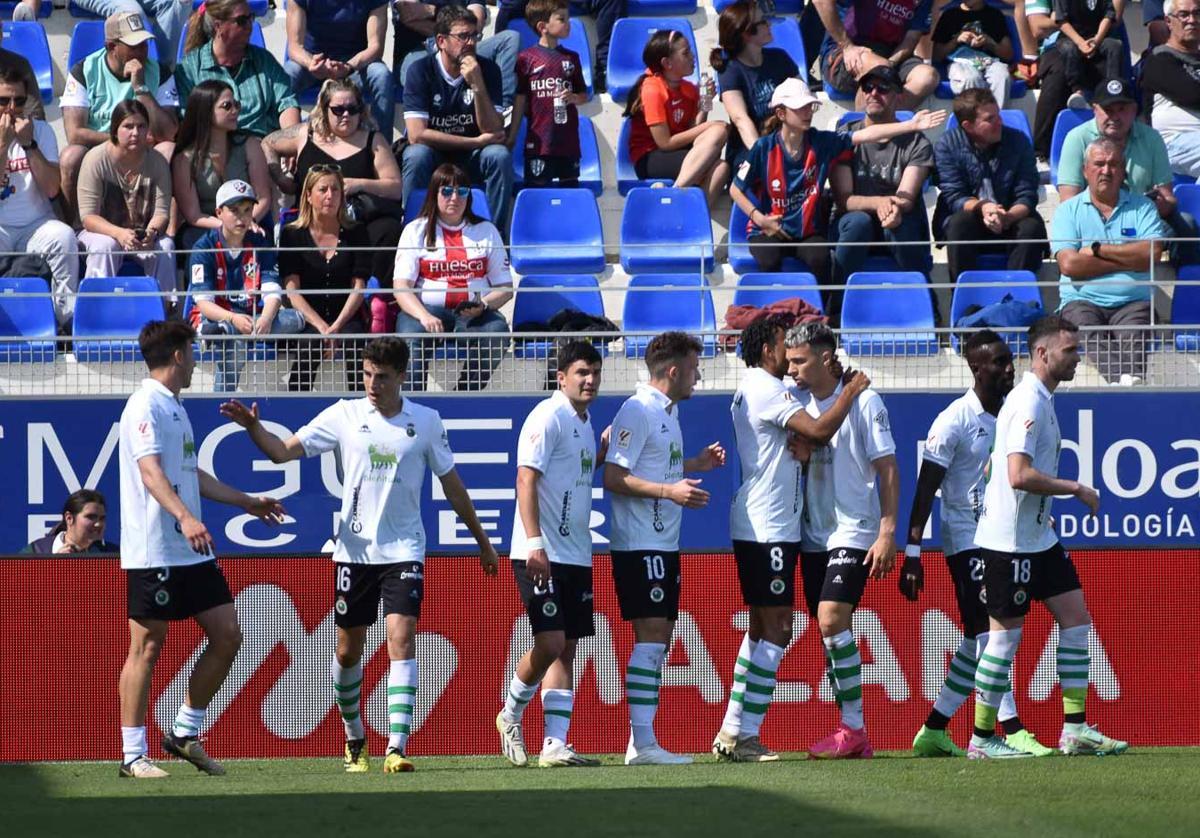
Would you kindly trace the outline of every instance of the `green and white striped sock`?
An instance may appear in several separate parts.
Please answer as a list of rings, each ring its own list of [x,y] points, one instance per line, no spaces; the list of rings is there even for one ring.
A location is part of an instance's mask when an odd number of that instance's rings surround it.
[[[418,680],[418,665],[416,659],[391,661],[388,678],[388,701],[389,729],[388,750],[395,749],[404,754],[410,733]]]
[[[764,640],[759,640],[754,649],[745,676],[740,737],[757,736],[771,700],[776,682],[776,672],[786,649]]]
[[[573,690],[549,689],[543,687],[541,693],[544,717],[544,737],[549,740],[555,740],[562,744],[566,744],[573,704]]]
[[[748,633],[743,638],[735,663],[729,701],[722,726],[722,730],[736,737],[741,733],[746,676],[757,641],[751,639]]]
[[[1022,628],[989,632],[987,644],[980,656],[975,675],[975,735],[983,739],[994,735],[997,715],[1004,694],[1011,691],[1010,668],[1021,637]]]
[[[635,643],[627,667],[625,684],[632,735],[635,747],[640,748],[656,744],[654,729],[654,720],[658,706],[662,664],[666,651],[665,643]]]
[[[977,639],[964,637],[950,662],[944,683],[934,704],[934,709],[947,718],[952,718],[973,691],[977,661]]]
[[[835,635],[823,639],[831,664],[831,669],[841,710],[841,721],[844,726],[860,731],[864,726],[861,681],[861,657],[852,631],[845,630]]]
[[[520,679],[514,671],[510,684],[503,711],[503,716],[506,722],[520,724],[526,707],[538,690],[538,682],[527,684]]]
[[[341,667],[336,658],[331,662],[330,673],[333,684],[335,698],[343,723],[346,740],[364,739],[364,728],[360,712],[360,697],[363,674],[361,661],[350,668]]]

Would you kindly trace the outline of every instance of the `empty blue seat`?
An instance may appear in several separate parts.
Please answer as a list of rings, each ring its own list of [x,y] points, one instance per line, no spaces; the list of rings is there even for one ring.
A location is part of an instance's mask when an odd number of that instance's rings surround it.
[[[0,14],[6,23],[11,20],[14,10],[19,4],[19,0],[0,0]],[[53,9],[53,3],[43,0],[38,13],[38,19],[44,19],[50,17]],[[31,23],[34,21],[17,21]]]
[[[593,58],[585,27],[579,22],[572,24],[570,32],[567,37],[559,42],[562,46],[577,53],[580,58],[582,74],[589,98],[594,94],[593,80]],[[518,33],[521,40],[520,45],[521,51],[538,43],[538,37],[530,28],[527,22],[523,19],[516,19],[509,22],[508,28]]]
[[[950,322],[952,326],[973,306],[984,307],[999,302],[1007,295],[1020,302],[1035,302],[1042,306],[1040,290],[1036,284],[1036,275],[1028,271],[986,270],[963,271],[957,279],[951,303]],[[1024,331],[999,331],[1014,353],[1020,355],[1028,355],[1028,342]],[[963,339],[956,332],[952,337],[952,344],[957,352]],[[984,283],[1004,283],[1003,286],[989,286]]]
[[[52,362],[55,358],[56,319],[46,280],[40,277],[0,277],[0,363]],[[14,296],[18,294],[38,294],[43,296]],[[7,338],[20,338],[20,340],[7,340]]]
[[[1049,162],[1051,183],[1057,187],[1057,172],[1063,144],[1067,135],[1071,130],[1093,118],[1093,111],[1086,109],[1072,109],[1066,108],[1058,113],[1053,130]]]
[[[2,23],[4,36],[3,43],[4,48],[20,54],[28,60],[37,80],[40,96],[44,104],[48,105],[54,101],[52,62],[46,30],[37,21],[14,21],[6,20]],[[42,5],[43,10],[51,9],[51,3],[45,0]]]
[[[767,46],[785,50],[796,64],[800,71],[800,78],[807,78],[809,64],[798,22],[795,17],[770,17],[769,21],[774,41]],[[776,4],[776,12],[781,13],[782,9]]]
[[[628,17],[617,20],[613,30],[607,65],[607,88],[614,101],[624,103],[630,90],[638,78],[644,74],[646,69],[642,59],[643,49],[650,37],[658,30],[677,30],[687,37],[698,64],[703,60],[698,52],[691,24],[684,18],[672,18]],[[698,69],[688,77],[694,84],[699,82]]]
[[[598,273],[604,270],[605,260],[601,217],[595,196],[585,188],[569,189],[526,189],[517,195],[513,209],[511,235],[511,260],[513,269],[519,274]]]
[[[621,264],[627,273],[707,273],[713,270],[714,260],[710,218],[704,192],[697,187],[656,189],[642,187],[631,190],[626,197],[621,226]]]
[[[935,97],[949,100],[955,98],[949,80],[947,70],[949,62],[941,62],[936,65],[941,75],[942,79],[935,93]],[[1015,78],[1010,82],[1009,101],[1023,98],[1027,94],[1028,88],[1025,80]],[[1015,58],[1019,54],[1020,42],[1015,22],[1011,14],[1006,14],[1005,18]],[[995,6],[1004,10],[1004,6]]]
[[[739,278],[733,301],[733,305],[748,305],[762,307],[784,299],[799,298],[818,310],[824,311],[818,284],[814,274],[803,272],[795,273],[746,273]]]
[[[406,225],[418,216],[425,200],[428,189],[421,187],[417,187],[412,190],[408,203],[404,208],[404,224]],[[471,206],[474,213],[489,221],[493,220],[486,195],[481,188],[473,187]]]
[[[265,49],[265,42],[263,32],[259,21],[253,21],[249,44]],[[185,55],[185,44],[187,39],[189,28],[188,22],[185,22],[180,36],[176,59],[177,64],[182,62]]]
[[[581,155],[579,186],[589,190],[598,197],[603,193],[603,180],[598,143],[594,125],[590,118],[582,115],[579,118],[579,135]],[[514,185],[517,190],[524,188],[525,143],[528,127],[528,120],[522,120],[512,151],[515,180]]]
[[[105,47],[104,34],[104,21],[97,19],[85,19],[77,22],[73,29],[70,42],[66,69],[68,73],[80,61]],[[159,62],[159,57],[156,39],[148,41],[148,56],[151,61]],[[163,77],[161,81],[165,82],[167,78]]]
[[[1186,185],[1192,185],[1197,182],[1196,178],[1192,176],[1180,173],[1173,173],[1173,186],[1176,190],[1180,187]]]
[[[517,288],[512,317],[514,334],[525,324],[546,323],[564,309],[573,309],[593,316],[604,316],[604,306],[597,278],[592,274],[557,274],[541,276],[522,276]],[[554,339],[521,339],[518,333],[514,342],[514,357],[521,359],[544,359],[549,357]],[[599,350],[607,352],[607,342],[597,341]]]
[[[1003,109],[1001,113],[1002,123],[1006,126],[1022,132],[1032,143],[1032,129],[1027,116],[1023,110],[1017,109]],[[947,119],[945,130],[950,131],[958,128],[958,121],[952,112]]]
[[[616,152],[618,190],[620,195],[625,196],[635,187],[648,186],[654,183],[665,183],[670,185],[673,181],[660,179],[639,179],[629,149],[629,141],[631,133],[631,120],[626,119],[623,124],[618,138]]]
[[[697,0],[627,0],[625,14],[630,16],[643,17],[654,17],[672,15],[690,15],[697,11]]]
[[[702,357],[713,357],[716,353],[716,320],[712,295],[706,278],[699,274],[649,274],[631,276],[625,296],[622,327],[624,332],[660,332],[671,330],[687,331],[702,340],[703,347]],[[652,335],[628,336],[624,337],[626,358],[642,358]],[[672,290],[681,288],[694,290]]]
[[[88,277],[81,280],[74,313],[73,340],[75,359],[85,362],[133,362],[142,359],[137,337],[145,323],[164,318],[162,297],[143,295],[160,291],[154,278],[125,276],[121,277]],[[112,338],[111,340],[88,340],[95,337]]]
[[[1176,326],[1175,346],[1178,351],[1193,353],[1200,352],[1200,285],[1177,285],[1174,290],[1171,311],[1171,322]],[[1178,278],[1183,281],[1185,271],[1189,272],[1188,280],[1193,281],[1200,278],[1200,266],[1189,266],[1181,269]],[[1180,325],[1193,325],[1198,328],[1192,330],[1179,330]]]
[[[841,343],[849,354],[864,356],[935,355],[938,351],[932,302],[926,278],[919,272],[858,272],[849,276],[843,302]],[[893,287],[881,288],[855,287],[866,285],[885,285]],[[844,331],[855,329],[872,330],[855,333]]]

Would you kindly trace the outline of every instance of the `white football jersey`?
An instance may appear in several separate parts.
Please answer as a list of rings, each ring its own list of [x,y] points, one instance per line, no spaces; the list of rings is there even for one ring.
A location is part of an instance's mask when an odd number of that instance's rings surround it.
[[[453,469],[454,462],[440,414],[405,397],[400,412],[390,418],[382,416],[367,399],[341,400],[327,408],[296,432],[308,457],[339,448],[344,478],[334,561],[357,564],[386,564],[425,560],[426,537],[421,517],[421,493],[427,468],[439,478]]]
[[[674,484],[684,476],[683,440],[678,417],[679,405],[673,406],[667,396],[654,387],[644,383],[638,385],[636,393],[624,402],[613,421],[607,462],[623,467],[635,477],[657,483]],[[678,551],[683,509],[670,499],[635,497],[612,493],[611,549],[623,551],[648,550]]]
[[[553,563],[590,567],[592,563],[592,542],[590,526],[593,480],[596,455],[596,442],[589,415],[581,418],[562,391],[556,391],[553,395],[539,403],[529,414],[521,428],[517,452],[517,465],[535,469],[540,475],[537,486],[541,535],[548,558]],[[527,538],[518,508],[515,515],[510,555],[514,559],[528,559]]]
[[[145,569],[196,564],[214,559],[213,555],[196,553],[183,535],[179,522],[159,504],[142,482],[138,461],[147,456],[158,455],[163,472],[185,506],[197,519],[201,519],[201,499],[198,478],[197,447],[192,426],[180,400],[166,387],[152,378],[146,378],[128,400],[119,422],[120,505],[121,525],[121,568],[126,569]]]
[[[451,309],[464,302],[476,301],[496,287],[513,285],[507,253],[496,226],[486,221],[473,224],[465,222],[453,227],[439,223],[435,232],[435,240],[433,249],[425,249],[426,220],[418,217],[405,227],[399,241],[394,268],[394,277],[409,281],[419,290],[422,304],[441,306]]]
[[[985,487],[985,470],[990,454],[996,426],[996,418],[985,410],[973,388],[948,405],[934,420],[925,439],[923,458],[947,470],[941,486],[941,535],[943,552],[948,556],[973,549],[975,533],[982,506]]]
[[[1013,489],[1008,478],[1008,456],[1015,453],[1024,453],[1031,457],[1033,469],[1056,478],[1061,447],[1061,434],[1055,413],[1052,394],[1034,373],[1026,372],[1020,382],[1009,394],[997,418],[994,444],[988,467],[983,505],[975,537],[976,546],[999,552],[1027,554],[1046,550],[1057,544],[1058,538],[1050,523],[1052,497]]]

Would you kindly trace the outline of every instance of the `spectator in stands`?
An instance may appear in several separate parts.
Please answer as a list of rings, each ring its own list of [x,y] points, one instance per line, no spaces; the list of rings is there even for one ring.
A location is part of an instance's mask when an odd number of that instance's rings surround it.
[[[500,71],[495,62],[477,56],[474,49],[479,38],[476,17],[462,6],[452,6],[439,9],[437,23],[437,53],[416,60],[408,70],[404,90],[404,114],[409,144],[403,152],[403,196],[406,204],[413,189],[428,184],[435,168],[443,162],[454,162],[469,173],[476,182],[482,181],[493,218],[501,229],[506,230],[513,187],[513,169],[499,101],[501,84]]]
[[[987,87],[991,90],[1001,108],[1007,104],[1012,79],[1009,65],[1014,53],[1005,16],[999,9],[986,4],[985,0],[961,0],[943,8],[932,36],[934,62],[948,61],[947,73],[952,91],[956,95],[966,89]]]
[[[1051,12],[1051,0],[1024,0],[1013,12],[1021,43],[1023,55],[1017,69],[1032,86],[1036,85],[1040,90],[1036,106],[1033,130],[1033,143],[1037,159],[1044,162],[1048,160],[1052,139],[1054,123],[1058,113],[1064,108],[1070,93],[1067,83],[1063,56],[1054,46],[1061,34]]]
[[[260,138],[237,129],[239,107],[232,88],[225,82],[208,79],[191,90],[172,159],[173,191],[181,223],[176,238],[181,251],[191,250],[207,232],[220,229],[217,195],[227,181],[246,181],[252,184],[257,196],[252,222],[261,231],[270,226],[271,182]]]
[[[482,33],[488,18],[485,4],[479,3],[464,4],[463,0],[394,0],[393,17],[395,28],[393,63],[397,84],[402,88],[413,63],[428,55],[435,55],[438,51],[436,35],[437,17],[440,10],[449,7],[465,8],[475,17],[477,32]],[[475,55],[495,62],[501,73],[501,94],[497,102],[506,110],[512,106],[516,90],[516,63],[522,41],[516,31],[503,31],[498,25],[492,37],[481,37],[475,47]]]
[[[14,7],[12,11],[12,21],[35,21],[39,18],[42,0],[20,0]]]
[[[84,155],[91,149],[105,145],[110,138],[109,129],[115,106],[124,101],[137,100],[148,115],[149,145],[173,141],[177,126],[175,118],[170,110],[161,106],[155,97],[160,88],[160,65],[148,59],[148,42],[153,38],[141,14],[135,11],[118,13],[106,18],[104,26],[105,47],[82,60],[70,69],[61,101],[64,128],[68,145],[61,154],[62,193],[70,222],[75,218],[77,180]]]
[[[930,31],[932,0],[812,0],[827,31],[820,56],[822,77],[831,87],[844,94],[855,94],[858,80],[869,70],[884,63],[892,65],[899,73],[905,86],[905,94],[900,103],[903,108],[914,108],[935,91],[940,81],[937,71],[914,53],[923,35]]]
[[[1143,99],[1149,113],[1151,123],[1165,141],[1172,171],[1192,177],[1200,177],[1200,0],[1171,0],[1164,5],[1169,33],[1166,43],[1152,51],[1142,64]]]
[[[1112,36],[1118,21],[1114,0],[1053,0],[1053,12],[1060,31],[1055,47],[1062,59],[1064,76],[1069,96],[1066,102],[1067,107],[1080,109],[1088,107],[1084,91],[1093,87],[1099,80],[1117,78],[1124,75],[1124,67],[1128,59],[1125,46],[1118,38]]]
[[[503,358],[509,326],[498,310],[513,297],[509,262],[497,227],[472,212],[470,182],[464,170],[452,164],[441,164],[434,173],[420,215],[405,227],[396,256],[393,280],[399,312],[395,332],[406,337],[413,352],[404,388],[411,390],[424,390],[426,359],[432,355],[431,343],[418,337],[426,334],[476,332],[506,336],[456,342],[467,354],[457,382],[457,391],[483,390]]]
[[[962,271],[975,269],[981,245],[956,243],[992,239],[1000,243],[1009,240],[1045,240],[1045,225],[1037,211],[1039,179],[1034,154],[1030,142],[1021,131],[1003,125],[994,96],[986,89],[968,89],[954,99],[953,108],[959,127],[944,133],[935,146],[935,170],[938,178],[939,194],[933,222],[935,235],[947,243],[949,273],[953,282]],[[997,244],[1007,251],[1007,269],[1037,271],[1045,252],[1044,243]]]
[[[309,327],[322,335],[363,334],[366,330],[362,291],[371,273],[371,255],[365,226],[354,224],[347,215],[344,180],[337,164],[317,164],[310,167],[300,190],[299,213],[297,220],[284,226],[280,234],[279,274],[292,307],[303,316]],[[289,387],[292,391],[310,391],[321,356],[331,359],[340,348],[344,360],[348,383],[352,390],[362,390],[360,369],[362,340],[330,340],[319,343],[307,341],[300,344],[300,358],[294,365]],[[326,291],[320,294],[300,293],[314,290]]]
[[[578,106],[585,103],[588,98],[579,55],[561,45],[559,40],[569,35],[571,25],[568,0],[531,0],[526,6],[526,18],[531,28],[539,37],[538,43],[521,52],[517,64],[518,90],[508,137],[509,148],[514,146],[522,120],[527,118],[529,123],[524,146],[524,183],[526,187],[578,187],[581,159]],[[561,122],[557,118],[557,102],[561,97],[565,113]]]
[[[289,78],[277,60],[266,49],[250,44],[253,16],[246,0],[207,0],[192,16],[185,45],[185,56],[176,69],[173,82],[177,94],[174,98],[176,105],[185,103],[193,88],[203,81],[211,79],[223,81],[231,86],[240,105],[238,129],[261,137],[281,127],[288,127],[300,122],[300,111]]]
[[[1152,293],[1149,285],[1151,264],[1159,260],[1163,243],[1154,240],[1170,234],[1153,201],[1122,188],[1126,167],[1120,146],[1104,136],[1088,144],[1083,161],[1087,190],[1059,205],[1052,218],[1051,245],[1060,270],[1060,315],[1080,327],[1148,325],[1151,319]],[[1098,331],[1084,334],[1087,353],[1109,382],[1128,386],[1140,383],[1145,373],[1145,333],[1137,330]]]
[[[179,39],[192,8],[191,0],[75,0],[76,5],[86,11],[103,18],[127,14],[135,14],[148,23],[158,46],[160,59],[165,69],[164,78],[168,76],[177,54]]]
[[[642,53],[647,72],[637,80],[630,91],[624,115],[632,121],[629,137],[629,154],[639,178],[672,180],[675,187],[701,186],[706,192],[711,206],[718,199],[729,177],[730,166],[720,158],[728,136],[728,124],[718,120],[709,121],[709,111],[701,108],[701,93],[695,84],[684,78],[695,70],[695,61],[688,38],[675,30],[658,30],[650,37]]]
[[[294,334],[304,331],[307,323],[294,308],[282,308],[282,293],[276,261],[276,253],[268,236],[256,228],[255,214],[259,201],[254,188],[244,180],[230,180],[219,187],[215,199],[218,227],[206,230],[189,259],[190,293],[194,304],[190,316],[191,324],[200,335],[233,335]],[[234,391],[247,356],[245,340],[216,341],[217,361],[214,389],[219,392]],[[237,295],[213,293],[240,291]]]
[[[394,82],[391,69],[382,61],[387,30],[388,0],[290,0],[286,12],[288,55],[284,68],[291,80],[293,92],[299,93],[327,79],[352,79],[366,92],[378,131],[390,145],[394,124]]]
[[[37,78],[28,59],[20,53],[0,47],[0,72],[11,68],[16,70],[21,76],[31,100],[26,109],[27,115],[32,119],[45,120],[45,117],[40,88]],[[0,27],[0,45],[4,41],[3,27]],[[14,20],[19,19],[14,16]]]
[[[79,263],[75,234],[69,226],[56,219],[50,202],[58,195],[60,187],[57,142],[54,131],[43,120],[36,120],[27,115],[27,107],[36,97],[26,89],[23,73],[15,66],[0,67],[0,150],[6,165],[0,173],[0,252],[24,252],[43,256],[50,267],[54,307],[59,324],[69,323],[79,280]]]
[[[945,112],[922,111],[904,123],[872,124],[848,134],[812,129],[811,122],[819,103],[806,84],[793,77],[776,88],[769,103],[774,111],[767,124],[768,134],[758,141],[738,169],[729,195],[750,218],[748,239],[751,253],[761,271],[778,272],[786,255],[800,258],[823,286],[830,281],[828,247],[800,245],[824,245],[827,241],[830,206],[824,191],[829,170],[838,163],[851,164],[854,145],[883,141],[935,127],[945,120]],[[828,295],[825,311],[835,323],[840,311],[841,291]],[[759,206],[768,206],[768,212],[760,211]]]
[[[838,214],[834,234],[838,246],[834,252],[833,284],[844,285],[850,275],[860,270],[868,254],[866,243],[890,243],[889,251],[902,271],[916,271],[928,275],[931,269],[928,223],[922,191],[933,165],[933,146],[922,133],[912,132],[881,142],[862,142],[857,144],[850,159],[840,160],[830,173],[830,180]],[[849,135],[874,125],[896,125],[895,110],[903,89],[899,76],[892,67],[885,65],[869,71],[859,82],[866,104],[866,117],[841,126],[838,132]],[[910,242],[925,242],[923,246],[900,246]]]
[[[573,0],[573,5],[584,14],[593,16],[596,32],[595,59],[593,71],[593,86],[596,93],[600,94],[606,90],[607,59],[610,47],[611,34],[617,20],[626,15],[626,0]],[[500,9],[497,13],[495,29],[497,33],[506,31],[509,21],[525,17],[528,0],[499,0]]]
[[[100,492],[90,489],[79,489],[68,496],[63,506],[61,519],[50,532],[28,544],[21,552],[25,554],[50,554],[119,553],[119,544],[104,541],[106,521],[106,501]]]
[[[1151,49],[1166,43],[1170,37],[1170,27],[1166,17],[1164,0],[1142,0],[1142,20],[1147,31],[1149,48]]]
[[[166,235],[171,198],[171,173],[167,161],[151,146],[149,132],[150,117],[146,107],[140,100],[124,100],[113,107],[108,142],[91,149],[84,157],[79,176],[78,203],[83,229],[78,236],[79,245],[87,252],[85,277],[111,277],[117,275],[126,257],[139,262],[147,275],[156,277],[161,292],[176,292],[176,272],[173,243]]]
[[[1047,50],[1048,46],[1052,47],[1058,25],[1053,21],[1050,8],[1051,0],[1004,0],[1013,7],[1013,19],[1018,35],[1021,53],[1017,63],[1017,75],[1034,87],[1041,74],[1040,63]]]
[[[719,74],[720,98],[732,125],[725,151],[725,158],[734,170],[761,136],[765,122],[772,112],[769,105],[774,89],[785,80],[800,75],[800,70],[786,51],[765,46],[773,41],[772,31],[757,2],[741,0],[723,9],[718,21],[719,47],[710,53],[710,65]]]
[[[318,165],[338,165],[343,178],[347,201],[353,220],[364,227],[369,244],[378,249],[372,256],[372,276],[385,278],[390,276],[396,246],[403,226],[401,201],[403,185],[399,166],[389,144],[373,124],[359,88],[352,79],[330,79],[323,84],[309,121],[273,132],[263,142],[272,175],[286,193],[296,194],[296,184],[304,182],[310,169]],[[294,174],[285,173],[280,159],[296,158]]]

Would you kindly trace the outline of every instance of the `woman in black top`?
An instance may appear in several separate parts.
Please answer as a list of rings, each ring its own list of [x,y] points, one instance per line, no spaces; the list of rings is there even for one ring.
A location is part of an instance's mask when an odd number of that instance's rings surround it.
[[[292,307],[302,314],[311,329],[323,335],[366,333],[366,327],[362,293],[371,270],[372,257],[365,227],[351,222],[347,216],[342,174],[336,164],[319,164],[309,168],[300,194],[299,217],[281,230],[278,272]],[[362,340],[323,341],[323,351],[318,356],[315,340],[300,343],[300,359],[294,366],[289,389],[303,391],[311,390],[313,376],[321,357],[332,358],[337,345],[341,346],[351,390],[362,390],[362,379],[359,365]],[[324,289],[330,293],[296,293]]]
[[[301,124],[269,134],[262,142],[270,170],[283,191],[294,194],[314,165],[337,164],[341,170],[352,220],[365,224],[369,245],[378,248],[372,263],[373,275],[382,279],[389,278],[403,222],[400,200],[402,195],[401,173],[394,154],[383,136],[373,126],[359,87],[351,79],[329,79],[323,85],[307,126]],[[295,175],[284,174],[280,159],[295,157]]]
[[[21,553],[46,554],[119,553],[119,545],[104,540],[106,520],[106,504],[104,496],[98,490],[80,489],[70,494],[64,503],[60,522],[44,537],[34,540],[23,549]]]

